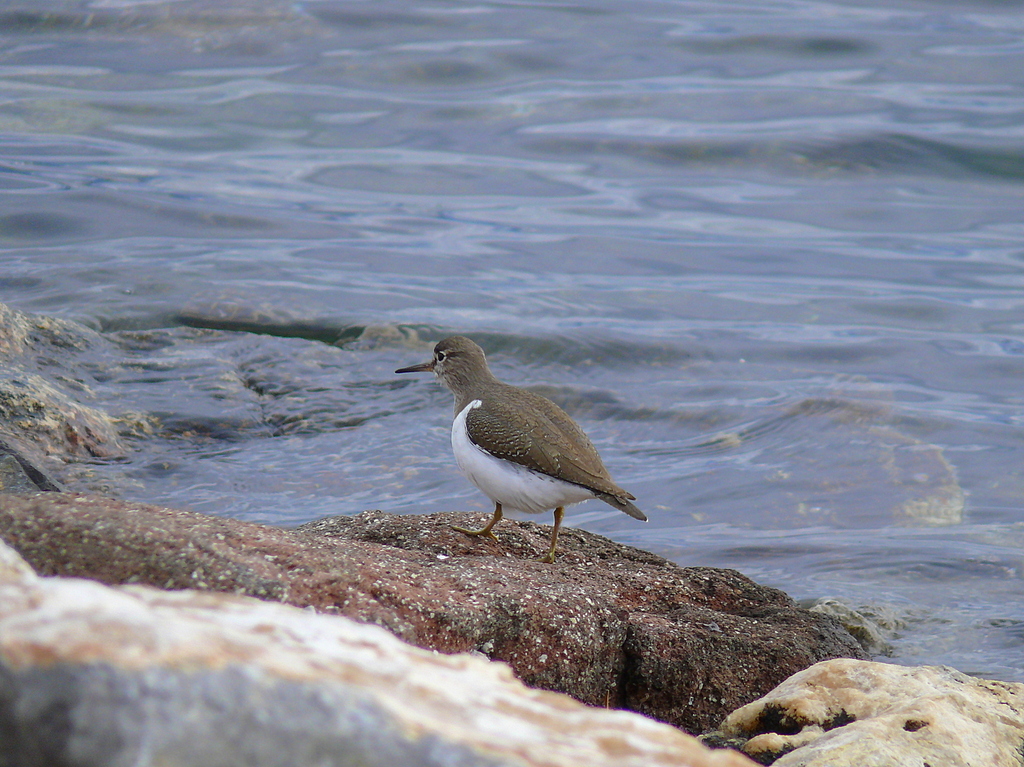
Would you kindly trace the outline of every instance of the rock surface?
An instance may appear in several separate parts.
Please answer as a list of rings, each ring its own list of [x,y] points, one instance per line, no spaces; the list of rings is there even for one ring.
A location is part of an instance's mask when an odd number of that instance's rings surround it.
[[[822,662],[791,677],[768,695],[733,712],[709,741],[738,745],[759,762],[784,767],[903,767],[910,764],[938,767],[1020,767],[1024,764],[1024,684],[975,679],[948,667],[905,667],[873,662],[841,659]]]
[[[443,655],[411,647],[377,627],[245,597],[189,591],[165,592],[141,586],[108,587],[90,580],[39,577],[8,547],[0,542],[0,764],[22,767],[197,767],[271,767],[314,764],[323,767],[579,767],[752,767],[753,763],[735,752],[712,752],[678,730],[631,713],[590,708],[559,694],[529,689],[514,679],[507,666],[468,655]]]
[[[91,496],[42,493],[28,496],[6,496],[0,503],[0,534],[41,574],[89,577],[111,584],[140,583],[168,589],[191,588],[250,595],[378,624],[409,643],[447,653],[475,651],[510,664],[521,680],[534,687],[564,692],[588,704],[637,711],[696,733],[716,726],[727,713],[767,692],[793,673],[827,657],[865,657],[857,642],[833,619],[799,608],[783,592],[757,585],[735,571],[681,567],[659,557],[575,529],[563,531],[561,556],[554,566],[532,561],[545,547],[549,529],[530,522],[503,522],[500,543],[463,536],[449,526],[479,521],[464,514],[401,516],[377,512],[321,520],[290,530]]]
[[[31,479],[14,454],[0,454],[0,493],[24,493],[33,492],[40,489]]]
[[[68,474],[68,462],[98,457],[107,458],[122,455],[123,451],[114,421],[104,411],[82,404],[80,400],[88,397],[88,387],[80,380],[76,380],[68,370],[69,361],[92,346],[109,344],[99,334],[73,322],[56,318],[22,313],[0,303],[0,456],[13,455],[34,487],[43,490],[62,490],[56,477]]]

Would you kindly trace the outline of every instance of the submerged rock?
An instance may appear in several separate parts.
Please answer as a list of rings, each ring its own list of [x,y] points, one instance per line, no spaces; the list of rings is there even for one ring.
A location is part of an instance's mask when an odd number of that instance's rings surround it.
[[[907,624],[893,608],[882,605],[863,605],[856,608],[837,599],[825,597],[816,600],[807,606],[809,610],[829,615],[841,623],[871,656],[890,656],[895,653],[890,641]]]
[[[676,729],[630,713],[588,708],[562,695],[529,689],[514,679],[507,666],[467,655],[442,655],[409,646],[375,626],[244,597],[188,591],[166,592],[139,586],[110,587],[88,580],[37,577],[9,547],[0,545],[0,764],[28,767],[108,767],[112,765],[256,767],[299,765],[386,767],[478,766],[483,767],[752,767],[753,763],[735,752],[712,752]]]
[[[226,296],[213,302],[195,303],[183,309],[175,318],[182,325],[195,328],[241,332],[290,338],[301,338],[319,341],[333,345],[364,349],[393,346],[423,350],[431,349],[432,345],[421,339],[416,328],[408,325],[363,325],[339,322],[335,320],[300,317],[275,306],[261,306],[249,304]]]
[[[544,549],[550,532],[536,523],[505,521],[500,543],[463,536],[449,526],[479,521],[464,514],[394,515],[379,512],[325,519],[291,530],[92,496],[41,494],[5,498],[0,506],[0,534],[42,574],[83,576],[110,584],[141,583],[168,589],[192,588],[251,595],[375,623],[414,645],[447,653],[474,651],[506,663],[530,686],[563,692],[592,705],[632,709],[695,733],[716,726],[727,713],[767,692],[793,673],[827,657],[865,657],[858,643],[831,617],[801,609],[782,592],[756,584],[733,570],[682,567],[659,557],[573,528],[563,531],[561,556],[554,566],[532,561]]]
[[[822,662],[796,674],[764,697],[733,712],[709,741],[737,746],[761,763],[784,767],[902,767],[906,765],[931,765],[935,767],[1020,767],[1024,759],[1024,684],[975,679],[948,667],[905,667],[866,661],[840,659]]]

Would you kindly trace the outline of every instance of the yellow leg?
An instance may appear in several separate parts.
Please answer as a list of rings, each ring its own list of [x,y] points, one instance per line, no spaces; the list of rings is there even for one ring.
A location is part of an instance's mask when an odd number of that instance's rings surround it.
[[[497,541],[497,536],[492,532],[492,528],[503,518],[501,504],[496,502],[494,512],[492,518],[483,528],[476,530],[472,530],[456,526],[452,526],[454,530],[473,536],[485,536]]]
[[[552,533],[550,547],[548,553],[543,557],[539,559],[540,562],[549,563],[554,563],[556,551],[558,534],[564,517],[564,507],[559,506],[554,511],[554,525]]]

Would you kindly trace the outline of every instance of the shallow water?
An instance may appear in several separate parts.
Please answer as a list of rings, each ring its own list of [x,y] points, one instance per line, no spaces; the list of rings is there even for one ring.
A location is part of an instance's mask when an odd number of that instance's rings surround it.
[[[694,565],[731,566],[807,601],[830,597],[888,618],[891,658],[902,663],[946,663],[982,676],[1024,681],[1024,393],[1024,95],[1020,75],[1024,17],[1014,3],[748,2],[240,2],[215,10],[207,3],[99,0],[0,5],[0,300],[20,309],[69,317],[101,330],[109,343],[75,358],[95,404],[125,418],[126,458],[88,466],[91,486],[132,498],[284,525],[372,508],[408,513],[459,509],[487,511],[487,501],[458,475],[448,444],[452,398],[426,377],[394,376],[393,369],[427,359],[431,342],[454,332],[470,334],[486,348],[498,376],[554,397],[586,427],[614,475],[652,519],[646,526],[594,501],[571,510],[568,522]]]

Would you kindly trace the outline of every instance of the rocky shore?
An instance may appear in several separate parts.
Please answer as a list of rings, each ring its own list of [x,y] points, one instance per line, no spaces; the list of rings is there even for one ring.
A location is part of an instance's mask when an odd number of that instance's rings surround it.
[[[12,549],[0,543],[0,763],[22,767],[197,766],[373,765],[392,767],[458,765],[571,767],[576,765],[741,767],[753,763],[733,751],[711,751],[675,728],[633,714],[585,706],[563,695],[529,689],[515,679],[507,666],[468,654],[448,655],[417,649],[376,626],[256,599],[192,590],[165,591],[141,586],[109,587],[88,579],[38,577]]]
[[[452,523],[466,524],[468,515],[399,516],[376,512],[324,519],[292,530],[65,492],[6,497],[0,507],[0,534],[39,574],[94,579],[110,585],[139,584],[170,590],[187,589],[253,596],[378,625],[411,644],[444,653],[470,652],[506,663],[528,686],[565,693],[590,705],[633,710],[695,734],[715,727],[729,712],[769,691],[788,677],[822,659],[865,656],[856,641],[832,618],[797,607],[784,593],[756,584],[735,571],[681,567],[658,557],[579,530],[566,530],[563,554],[553,567],[532,560],[543,547],[548,531],[536,523],[510,522],[500,542],[470,538],[451,529]]]
[[[731,570],[686,567],[584,531],[565,529],[560,558],[553,566],[532,561],[544,549],[548,528],[529,522],[503,522],[501,544],[460,535],[450,525],[478,521],[462,514],[398,515],[373,510],[286,529],[80,493],[78,463],[123,452],[112,418],[78,401],[72,379],[48,374],[60,356],[102,341],[99,335],[71,323],[24,315],[0,306],[0,666],[0,766],[261,765],[695,765],[892,765],[1024,765],[1024,685],[977,680],[948,668],[906,668],[874,662],[841,624]]]

